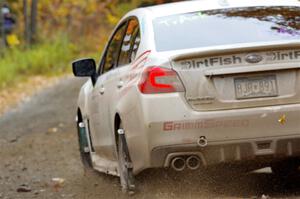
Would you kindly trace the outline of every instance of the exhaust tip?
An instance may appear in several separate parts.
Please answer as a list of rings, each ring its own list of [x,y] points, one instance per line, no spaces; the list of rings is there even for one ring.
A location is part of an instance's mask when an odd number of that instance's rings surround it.
[[[178,157],[174,158],[171,162],[171,167],[176,171],[183,171],[185,169],[186,165],[186,164],[185,160],[181,157]]]
[[[199,157],[195,156],[191,156],[187,158],[186,163],[187,163],[187,167],[192,170],[196,170],[200,168],[201,161]]]

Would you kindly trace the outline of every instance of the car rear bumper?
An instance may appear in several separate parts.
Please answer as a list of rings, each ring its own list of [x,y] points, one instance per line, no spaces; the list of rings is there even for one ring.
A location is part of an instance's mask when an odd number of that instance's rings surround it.
[[[214,142],[210,143],[205,147],[200,147],[196,144],[191,144],[189,145],[185,144],[181,145],[163,146],[154,148],[151,152],[151,166],[156,167],[169,167],[170,163],[173,158],[181,156],[187,157],[193,155],[195,155],[199,157],[203,166],[205,167],[210,165],[214,165],[222,163],[231,163],[244,161],[247,162],[251,161],[267,159],[271,161],[274,161],[286,158],[299,157],[300,155],[300,135],[296,136],[282,137],[276,137],[264,139],[243,140],[239,141],[221,142]]]
[[[185,100],[183,94],[176,93],[157,96],[155,95],[143,96],[140,100],[140,104],[136,104],[136,108],[128,113],[126,123],[127,138],[129,149],[134,166],[135,174],[150,167],[165,167],[169,166],[169,160],[176,154],[187,152],[196,153],[203,161],[203,165],[211,165],[225,162],[253,160],[261,156],[268,156],[274,158],[292,157],[300,155],[300,104],[296,104],[238,109],[200,112],[192,110]],[[201,148],[196,144],[200,137],[205,137],[208,143],[206,147]]]

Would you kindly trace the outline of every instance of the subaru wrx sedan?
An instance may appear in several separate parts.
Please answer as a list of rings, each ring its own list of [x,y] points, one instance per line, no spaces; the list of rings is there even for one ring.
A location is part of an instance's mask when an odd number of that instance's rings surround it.
[[[274,173],[284,176],[289,175],[297,171],[299,165],[300,147],[300,2],[295,0],[201,0],[175,3],[137,9],[130,12],[120,20],[112,34],[103,52],[98,67],[93,59],[81,59],[72,63],[75,76],[87,76],[91,78],[82,86],[79,96],[77,118],[78,134],[82,161],[86,167],[109,174],[120,176],[122,188],[127,191],[135,191],[134,176],[147,168],[172,168],[178,171],[203,169],[208,166],[226,164],[244,164],[251,165],[255,168],[270,166]]]

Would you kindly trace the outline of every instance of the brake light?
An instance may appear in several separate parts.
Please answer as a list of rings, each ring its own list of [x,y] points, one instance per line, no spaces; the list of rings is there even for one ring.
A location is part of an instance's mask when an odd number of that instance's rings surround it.
[[[143,73],[143,75],[139,84],[139,90],[144,94],[164,93],[179,92],[184,92],[185,90],[181,81],[178,76],[176,72],[170,69],[158,67],[151,67],[146,69]]]

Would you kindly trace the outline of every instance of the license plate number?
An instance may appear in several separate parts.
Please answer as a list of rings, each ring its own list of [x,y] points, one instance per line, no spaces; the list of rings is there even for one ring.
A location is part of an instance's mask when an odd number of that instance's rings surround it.
[[[236,98],[239,99],[262,98],[260,97],[273,97],[278,96],[278,91],[276,75],[269,75],[265,76],[247,77],[242,77],[236,78],[234,79],[235,89]]]

